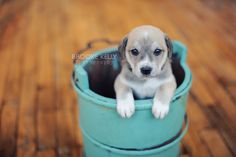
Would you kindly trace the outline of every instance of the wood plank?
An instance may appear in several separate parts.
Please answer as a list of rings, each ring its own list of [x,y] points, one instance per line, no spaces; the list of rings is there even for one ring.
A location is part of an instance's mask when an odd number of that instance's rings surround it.
[[[209,120],[208,117],[208,116],[204,111],[203,105],[196,101],[192,94],[190,93],[187,106],[187,113],[190,120],[190,125],[192,125],[195,130],[198,131],[199,131],[205,128],[211,127],[212,125]]]
[[[39,41],[36,40],[39,38],[35,38],[31,39],[32,34],[34,36],[37,31],[35,27],[33,27],[34,20],[36,20],[31,15],[26,18],[23,24],[25,25],[28,24],[29,29],[27,30],[21,29],[21,33],[26,35],[24,45],[21,47],[25,47],[24,52],[24,59],[22,77],[23,81],[22,82],[20,107],[19,108],[19,118],[18,127],[17,150],[17,156],[20,157],[27,157],[34,156],[36,152],[36,142],[35,144],[36,138],[36,100],[37,81],[36,75],[37,77],[37,59],[34,53],[39,53],[35,49],[36,46]],[[31,21],[30,25],[27,21]]]
[[[47,24],[48,20],[48,16],[50,8],[45,8],[41,10],[40,14],[36,13],[38,12],[37,7],[44,7],[43,1],[34,1],[35,9],[32,11],[36,12],[34,18],[39,19],[36,23],[37,27],[42,31],[37,32],[37,36],[41,44],[37,48],[39,52],[36,56],[38,58],[37,63],[38,63],[37,86],[38,90],[37,91],[37,112],[36,116],[37,140],[37,150],[41,151],[53,148],[55,148],[57,143],[56,140],[56,130],[57,132],[56,123],[57,105],[55,101],[56,97],[55,96],[55,78],[53,69],[54,69],[54,57],[52,53],[53,51],[51,48],[50,43],[51,39],[50,34],[50,28]]]
[[[201,103],[207,106],[209,106],[214,105],[216,101],[214,97],[207,86],[208,85],[206,85],[200,81],[199,76],[195,75],[197,76],[193,76],[196,81],[195,80],[192,86],[192,91],[191,89],[192,94],[196,96]],[[205,98],[203,99],[200,98]]]
[[[20,45],[17,41],[22,39],[22,37],[18,35],[16,37],[11,44],[12,44],[5,53],[7,52],[10,53],[11,60],[15,60],[12,62],[7,70],[8,72],[5,84],[4,93],[1,112],[0,133],[0,148],[1,148],[0,152],[3,156],[7,156],[6,157],[15,155],[16,151],[16,138],[17,132],[16,132],[18,116],[18,108],[20,103],[19,95],[20,97],[21,79],[21,75],[23,57],[18,53],[18,49]]]
[[[205,129],[207,130],[202,130],[201,132],[201,136],[204,140],[210,150],[213,157],[231,157],[233,156],[230,152],[229,148],[225,145],[225,143],[223,139],[220,135],[216,130],[210,129],[211,130]]]
[[[190,155],[186,154],[182,154],[181,157],[190,157]]]
[[[198,73],[201,78],[204,82],[205,85],[208,86],[209,90],[209,93],[210,91],[212,95],[213,94],[216,100],[221,106],[227,113],[227,117],[228,117],[230,121],[234,122],[236,118],[236,107],[226,91],[220,85],[215,79],[211,73],[207,72],[207,70],[203,68],[198,68],[200,69],[195,69],[195,72]],[[200,96],[199,99],[201,99]]]
[[[18,16],[16,16],[17,14],[20,15],[22,14],[22,9],[23,9],[22,5],[12,5],[12,3],[8,4],[0,5],[0,61],[2,66],[0,66],[0,75],[1,73],[0,82],[0,109],[2,103],[5,84],[6,84],[6,79],[8,68],[3,65],[8,65],[11,54],[10,51],[11,51],[12,44],[13,43],[9,42],[12,38],[13,41],[16,36],[16,30],[18,27],[19,20],[20,21]],[[9,11],[10,9],[10,13]]]
[[[189,152],[190,156],[196,157],[199,156],[203,157],[207,157],[211,156],[210,153],[210,152],[206,146],[205,148],[205,144],[202,141],[200,137],[198,136],[199,132],[195,131],[194,132],[194,128],[190,126],[189,132],[186,134],[183,140],[184,145],[186,146],[186,150]]]
[[[0,66],[0,75],[1,73],[0,82],[0,109],[2,108],[4,97],[5,88],[7,76],[9,68],[10,67]],[[11,55],[9,48],[9,46],[6,42],[6,47],[2,48],[0,48],[0,60],[1,64],[6,65],[9,63]],[[7,36],[12,33],[12,31],[9,27],[9,31],[5,31],[7,32],[6,35]]]
[[[47,120],[47,124],[41,124],[46,122],[46,119],[49,119],[51,113],[44,113],[50,111],[54,111],[55,108],[53,106],[49,107],[49,104],[40,109],[44,110],[44,112],[39,111],[38,116],[41,122],[40,123],[39,134],[41,142],[45,143],[43,146],[41,143],[38,148],[43,150],[48,148],[45,145],[46,144],[49,148],[55,145],[57,152],[58,156],[66,156],[72,154],[72,152],[75,156],[79,156],[79,153],[76,151],[72,151],[72,147],[77,144],[76,140],[78,141],[77,133],[78,127],[76,131],[73,123],[72,125],[72,121],[71,116],[73,118],[71,105],[72,105],[70,97],[66,98],[66,94],[69,96],[73,89],[70,88],[69,94],[65,91],[70,82],[70,77],[66,77],[66,84],[60,84],[64,82],[64,77],[60,76],[70,76],[70,71],[67,72],[67,75],[64,75],[64,73],[58,73],[57,68],[57,64],[60,64],[62,69],[66,68],[65,67],[63,59],[60,58],[60,62],[56,64],[58,56],[56,55],[60,56],[60,53],[65,53],[61,50],[57,51],[57,49],[54,45],[56,44],[61,45],[56,42],[58,40],[53,40],[55,37],[55,30],[57,30],[57,27],[52,28],[48,27],[55,24],[53,20],[47,21],[48,26],[47,28],[50,35],[49,36],[52,40],[51,45],[48,44],[48,46],[46,49],[51,50],[51,57],[55,59],[54,65],[50,64],[50,66],[55,66],[55,73],[54,73],[56,77],[55,82],[59,80],[62,81],[59,85],[55,84],[56,85],[55,90],[55,97],[58,98],[52,101],[56,104],[56,112],[54,116],[49,121]],[[48,124],[48,123],[53,124],[57,131],[55,132],[55,128],[43,126]],[[54,131],[54,137],[46,139],[46,136],[53,135]],[[68,54],[66,57],[71,61],[71,55]],[[50,10],[45,10],[45,15],[48,11]],[[45,81],[41,84],[47,84]],[[52,140],[55,136],[55,140],[53,142]],[[46,57],[46,52],[43,57]],[[53,93],[47,93],[50,95]],[[56,139],[57,143],[54,142]],[[58,28],[60,25],[58,23]],[[47,66],[49,63],[47,61]],[[76,122],[76,127],[78,124]],[[70,62],[69,64],[73,65]],[[58,120],[55,118],[58,117]],[[74,154],[77,152],[77,155]],[[54,16],[53,14],[50,16]],[[59,68],[59,72],[61,71]]]
[[[205,114],[201,109],[202,109],[200,105],[196,102],[194,100],[190,94],[189,102],[187,108],[188,115],[190,123],[189,126],[189,130],[182,142],[185,147],[185,152],[186,150],[189,156],[200,156],[202,157],[206,156],[206,157],[210,156],[210,152],[204,145],[204,144],[201,139],[198,135],[202,130],[206,128],[211,127],[211,125],[208,120],[206,115]]]
[[[51,149],[47,150],[37,152],[36,157],[56,157],[57,156],[55,150]]]
[[[228,93],[231,97],[231,99],[233,99],[236,104],[236,85],[228,85],[226,88],[228,92]]]
[[[204,112],[208,115],[208,119],[210,122],[213,128],[217,129],[221,134],[224,139],[226,144],[230,149],[233,154],[236,154],[236,152],[234,148],[236,147],[235,142],[236,144],[235,138],[236,140],[236,134],[234,126],[235,124],[234,122],[230,123],[228,123],[228,120],[226,116],[228,114],[222,110],[221,106],[217,105],[215,106],[210,106],[204,109]]]

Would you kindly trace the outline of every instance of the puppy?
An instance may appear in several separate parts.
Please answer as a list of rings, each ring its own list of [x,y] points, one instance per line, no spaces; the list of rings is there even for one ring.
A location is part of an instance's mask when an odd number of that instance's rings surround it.
[[[140,26],[132,30],[129,34],[125,36],[118,48],[118,50],[121,56],[122,69],[120,73],[117,77],[115,81],[114,88],[116,93],[117,105],[117,112],[124,118],[128,118],[132,116],[135,110],[134,98],[139,99],[153,98],[152,112],[155,118],[164,118],[168,114],[169,110],[169,105],[176,88],[176,83],[175,78],[172,72],[171,64],[172,46],[170,39],[159,29],[155,27],[147,25],[143,25],[145,26]]]

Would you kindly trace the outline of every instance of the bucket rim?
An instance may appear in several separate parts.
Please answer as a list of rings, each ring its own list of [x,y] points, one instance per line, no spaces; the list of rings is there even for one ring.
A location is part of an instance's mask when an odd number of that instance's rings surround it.
[[[114,98],[109,98],[96,93],[89,88],[84,89],[86,90],[80,88],[76,83],[74,78],[74,74],[76,70],[83,70],[87,75],[87,73],[84,68],[90,61],[92,59],[97,57],[102,54],[116,52],[118,48],[107,48],[102,50],[96,51],[90,56],[79,64],[76,64],[75,63],[71,81],[74,88],[76,92],[83,96],[85,98],[97,104],[110,108],[116,108],[116,99]],[[192,84],[192,74],[186,62],[187,53],[187,49],[186,46],[179,41],[175,40],[174,42],[173,40],[174,47],[181,50],[180,55],[180,64],[184,71],[185,75],[184,79],[180,86],[175,90],[175,93],[172,99],[171,103],[175,102],[177,100],[182,96],[188,92]],[[152,106],[153,97],[152,99],[139,100],[135,100],[135,109],[137,110],[141,110],[150,109]]]
[[[189,126],[189,122],[188,117],[189,116],[185,115],[185,121],[184,128],[179,136],[174,140],[170,143],[164,145],[158,148],[155,148],[147,150],[126,150],[112,147],[99,142],[96,140],[92,138],[81,128],[81,130],[84,136],[94,144],[97,145],[97,146],[110,151],[118,154],[127,155],[147,155],[157,153],[159,153],[168,149],[169,148],[173,147],[175,145],[179,142],[181,141],[181,140],[187,132]]]

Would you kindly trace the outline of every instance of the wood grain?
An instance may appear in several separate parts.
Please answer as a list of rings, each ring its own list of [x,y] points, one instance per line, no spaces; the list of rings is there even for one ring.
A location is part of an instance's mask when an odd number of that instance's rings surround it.
[[[29,157],[40,156],[75,157],[82,156],[82,139],[78,124],[78,111],[76,94],[71,86],[70,79],[73,66],[72,61],[72,54],[77,50],[82,48],[90,40],[98,38],[108,38],[119,42],[124,35],[134,27],[144,24],[151,24],[161,28],[173,39],[180,40],[188,46],[188,62],[193,74],[193,85],[189,97],[187,112],[190,120],[190,128],[182,142],[182,157],[229,157],[236,156],[236,51],[236,4],[234,0],[221,1],[199,0],[194,1],[182,0],[148,0],[133,1],[121,0],[106,1],[92,0],[49,0],[31,0],[0,0],[0,156],[7,157]],[[107,45],[97,45],[96,50]],[[89,50],[88,54],[93,52]]]

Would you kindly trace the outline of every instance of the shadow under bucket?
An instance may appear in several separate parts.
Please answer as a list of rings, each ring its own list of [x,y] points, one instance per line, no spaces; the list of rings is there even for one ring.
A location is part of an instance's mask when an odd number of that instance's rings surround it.
[[[135,113],[130,119],[124,119],[119,116],[116,111],[116,105],[115,94],[113,85],[116,77],[121,70],[117,54],[117,49],[113,48],[103,50],[96,52],[91,56],[79,64],[75,64],[73,75],[73,85],[79,97],[79,117],[80,125],[83,135],[85,152],[88,156],[86,157],[107,157],[106,153],[109,152],[109,157],[113,157],[132,156],[132,151],[137,157],[137,153],[141,155],[145,152],[149,151],[158,152],[158,157],[162,154],[159,150],[166,148],[166,151],[178,155],[179,149],[179,143],[186,131],[187,127],[182,131],[185,117],[187,96],[192,82],[191,72],[186,64],[186,47],[182,44],[174,40],[173,45],[174,50],[172,66],[173,70],[178,86],[171,102],[169,114],[162,120],[154,118],[151,111],[152,103],[153,99],[139,100],[135,100]],[[117,151],[122,153],[111,154]],[[169,157],[173,156],[165,156]]]

